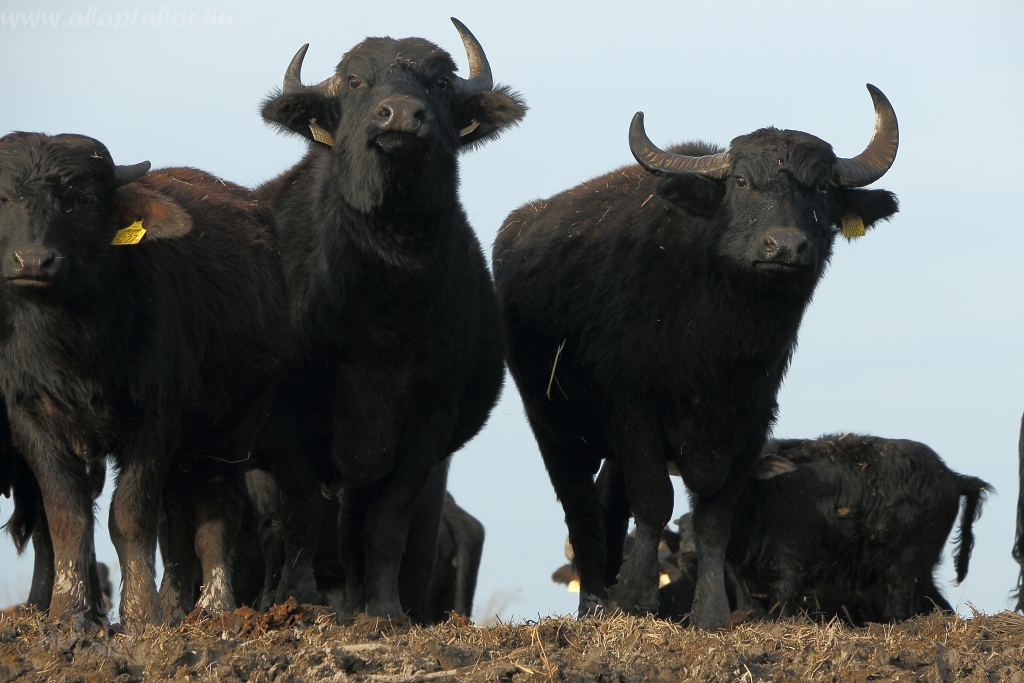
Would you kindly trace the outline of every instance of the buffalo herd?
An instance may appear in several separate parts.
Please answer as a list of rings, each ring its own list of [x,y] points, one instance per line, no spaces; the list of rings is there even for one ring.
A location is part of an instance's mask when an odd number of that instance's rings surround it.
[[[31,541],[36,561],[28,605],[81,628],[104,622],[109,603],[95,556],[93,502],[101,491],[108,461],[117,473],[108,522],[121,572],[120,619],[127,629],[250,605],[261,610],[289,599],[330,604],[337,612],[428,623],[471,612],[485,529],[447,493],[448,460],[481,430],[499,396],[507,363],[566,519],[573,563],[557,575],[579,587],[579,617],[651,612],[710,630],[724,625],[737,608],[767,619],[800,613],[859,622],[899,620],[951,606],[935,585],[934,570],[961,507],[956,579],[965,577],[986,482],[952,472],[925,444],[850,434],[811,440],[770,440],[780,386],[793,355],[801,320],[829,263],[837,237],[856,238],[897,214],[896,195],[870,188],[894,163],[900,139],[895,111],[883,93],[871,84],[875,131],[862,153],[844,159],[813,134],[769,127],[736,138],[725,148],[694,142],[661,150],[648,139],[640,112],[629,127],[629,147],[638,162],[512,212],[497,232],[490,267],[459,199],[459,156],[514,128],[528,112],[523,97],[495,81],[483,48],[467,27],[454,18],[471,70],[461,78],[449,53],[425,39],[368,38],[344,54],[335,72],[313,86],[302,83],[303,45],[260,110],[265,123],[306,139],[307,153],[296,165],[253,190],[196,169],[117,164],[103,143],[85,135],[12,132],[0,140],[0,491],[15,502],[7,528],[19,551]],[[693,509],[673,533],[671,473],[683,477]],[[1024,567],[1024,499],[1020,500],[1014,556]],[[156,583],[156,552],[165,566],[161,586]]]

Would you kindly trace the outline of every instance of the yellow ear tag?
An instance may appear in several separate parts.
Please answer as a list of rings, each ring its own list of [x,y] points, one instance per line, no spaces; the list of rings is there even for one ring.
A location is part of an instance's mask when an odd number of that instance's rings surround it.
[[[142,226],[142,220],[137,220],[131,225],[118,231],[115,235],[111,243],[113,245],[133,245],[139,243],[147,232]]]
[[[315,118],[310,118],[309,127],[314,140],[323,144],[333,147],[335,143],[333,137],[329,132],[318,125]]]
[[[865,227],[863,221],[860,216],[852,213],[847,213],[842,220],[842,230],[843,236],[849,239],[861,237],[865,236]]]

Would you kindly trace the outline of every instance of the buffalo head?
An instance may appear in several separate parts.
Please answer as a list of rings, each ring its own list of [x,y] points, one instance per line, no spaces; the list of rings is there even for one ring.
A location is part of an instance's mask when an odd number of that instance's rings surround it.
[[[368,38],[344,55],[334,75],[315,85],[303,85],[299,76],[308,45],[302,46],[288,67],[282,89],[266,100],[261,113],[266,122],[303,136],[317,144],[333,148],[337,174],[347,203],[366,212],[381,204],[390,184],[400,182],[395,173],[416,173],[419,180],[439,177],[447,186],[455,176],[457,152],[492,139],[523,118],[527,109],[521,97],[504,86],[495,86],[487,59],[479,42],[462,23],[453,18],[467,51],[471,70],[468,80],[457,76],[455,63],[447,52],[425,39]],[[405,197],[406,203],[416,203],[416,197]]]
[[[192,223],[186,213],[170,200],[135,183],[150,169],[149,161],[130,166],[115,165],[107,148],[97,140],[85,136],[66,134],[51,137],[40,133],[15,132],[0,139],[0,272],[11,291],[44,291],[66,282],[88,287],[87,281],[104,281],[113,254],[120,248],[111,244],[118,231],[138,222],[145,230],[145,241],[181,236],[189,231]]]
[[[893,108],[880,90],[868,84],[875,108],[875,131],[866,149],[854,159],[838,158],[828,143],[804,132],[767,128],[733,139],[728,150],[694,147],[674,153],[660,150],[645,135],[642,112],[637,113],[630,128],[630,148],[638,162],[649,172],[666,177],[658,191],[664,198],[688,210],[712,219],[718,242],[716,252],[733,270],[756,277],[756,282],[795,287],[803,292],[816,283],[831,255],[833,241],[840,229],[849,237],[863,235],[863,229],[891,216],[899,209],[895,195],[883,190],[858,189],[879,179],[891,167],[898,147],[898,126]]]

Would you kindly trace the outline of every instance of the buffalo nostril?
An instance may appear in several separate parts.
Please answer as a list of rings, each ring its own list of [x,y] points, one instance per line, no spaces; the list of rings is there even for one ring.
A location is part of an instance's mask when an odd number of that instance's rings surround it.
[[[378,109],[376,113],[379,118],[385,119],[385,121],[390,120],[393,115],[393,111],[390,107],[382,105]]]

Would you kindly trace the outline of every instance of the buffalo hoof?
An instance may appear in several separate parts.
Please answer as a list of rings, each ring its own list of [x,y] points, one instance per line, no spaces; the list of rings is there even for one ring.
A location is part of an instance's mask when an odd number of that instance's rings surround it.
[[[612,609],[618,609],[628,614],[640,616],[656,613],[660,605],[660,596],[656,583],[652,586],[640,581],[634,582],[627,581],[617,584],[610,591],[610,601]]]
[[[198,607],[213,615],[235,610],[236,608],[233,592],[228,576],[224,569],[217,567],[212,570],[210,580],[202,586],[200,598],[197,603]]]
[[[582,591],[581,590],[578,611],[578,618],[596,618],[600,619],[605,617],[605,608],[604,601],[598,596]]]
[[[396,622],[407,619],[407,616],[403,610],[399,601],[395,600],[392,601],[381,601],[377,603],[368,604],[366,612],[370,617],[374,617],[392,620]]]
[[[170,578],[169,574],[165,569],[164,578],[158,594],[161,607],[167,625],[176,626],[183,622],[190,610],[182,603],[182,599],[181,592],[175,587],[174,583]]]
[[[690,618],[690,623],[697,628],[703,630],[716,630],[724,627],[729,621],[731,613],[728,602],[723,595],[721,600],[713,600],[702,603],[699,599],[696,600]]]

